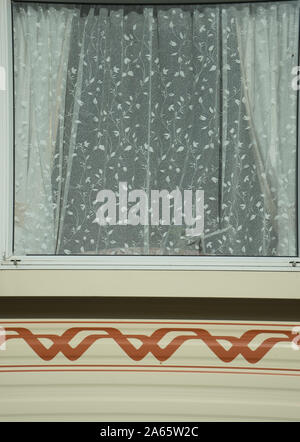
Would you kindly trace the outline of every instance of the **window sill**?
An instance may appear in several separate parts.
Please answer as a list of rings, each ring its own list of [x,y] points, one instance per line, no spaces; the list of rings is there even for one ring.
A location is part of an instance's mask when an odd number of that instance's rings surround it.
[[[17,257],[13,256],[1,261],[0,270],[37,269],[70,270],[171,270],[181,271],[183,270],[214,271],[257,271],[264,272],[276,271],[291,272],[300,271],[300,263],[299,259],[294,257],[290,258],[286,257],[282,258],[237,257],[179,256],[86,256],[33,256]]]

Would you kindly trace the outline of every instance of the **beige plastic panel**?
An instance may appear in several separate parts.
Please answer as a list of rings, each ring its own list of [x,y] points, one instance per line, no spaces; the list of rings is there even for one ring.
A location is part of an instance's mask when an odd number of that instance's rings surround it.
[[[270,298],[289,298],[300,299],[300,272],[209,271],[205,271],[121,270],[18,270],[0,270],[0,296],[111,296],[166,297],[207,297]]]
[[[0,351],[0,421],[27,420],[146,421],[256,420],[300,420],[300,348],[294,350],[292,341],[297,338],[292,329],[300,324],[209,321],[73,321],[0,321],[7,333],[6,350]]]

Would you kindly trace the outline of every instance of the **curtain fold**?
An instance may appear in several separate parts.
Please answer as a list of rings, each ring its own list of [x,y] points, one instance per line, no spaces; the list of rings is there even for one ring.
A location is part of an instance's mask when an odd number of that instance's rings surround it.
[[[14,79],[15,89],[15,240],[14,249],[19,254],[54,254],[57,232],[55,225],[56,202],[52,197],[52,185],[51,176],[58,136],[63,132],[64,108],[66,93],[67,62],[70,49],[70,37],[73,17],[76,11],[59,7],[42,7],[14,5],[14,65],[15,75]]]
[[[299,1],[277,3],[225,6],[102,6],[14,5],[15,44],[16,188],[15,254],[136,254],[282,256],[295,256],[297,242],[296,211],[297,92],[291,89],[291,71],[298,59]],[[96,197],[99,190],[108,189],[118,193],[119,182],[126,182],[129,190],[142,189],[150,196],[151,190],[205,190],[205,230],[203,235],[192,239],[186,236],[185,226],[173,225],[99,226],[95,221],[97,209]]]
[[[239,39],[239,55],[241,60],[243,87],[245,95],[247,111],[249,117],[257,167],[259,171],[261,191],[264,195],[264,205],[272,220],[272,227],[278,239],[277,251],[279,255],[285,254],[288,249],[290,255],[296,255],[296,207],[295,203],[297,196],[295,183],[297,171],[296,157],[297,135],[297,92],[290,87],[291,73],[298,57],[299,37],[299,5],[296,3],[257,7],[254,15],[252,6],[243,7],[239,10],[234,11]],[[253,60],[257,61],[254,65]]]

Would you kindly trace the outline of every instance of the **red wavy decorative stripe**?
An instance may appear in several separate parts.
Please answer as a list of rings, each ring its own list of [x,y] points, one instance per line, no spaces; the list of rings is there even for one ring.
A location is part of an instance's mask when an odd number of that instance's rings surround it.
[[[49,361],[53,359],[60,351],[68,360],[73,361],[78,360],[95,341],[102,339],[113,339],[118,346],[126,353],[128,357],[135,361],[141,361],[150,353],[160,362],[168,360],[186,341],[193,340],[200,340],[205,343],[216,356],[223,362],[232,362],[238,355],[242,355],[248,363],[254,364],[258,362],[279,342],[292,342],[294,337],[291,331],[283,330],[249,330],[243,333],[241,337],[227,336],[214,336],[205,329],[189,328],[160,328],[153,332],[150,336],[139,334],[123,334],[119,329],[111,327],[73,327],[66,330],[62,335],[50,334],[35,334],[26,328],[20,327],[5,327],[6,332],[15,332],[16,334],[6,334],[6,341],[13,339],[23,339],[42,360]],[[248,346],[250,342],[260,334],[277,334],[281,336],[266,338],[254,351]],[[68,344],[79,332],[87,332],[95,332],[86,337],[74,348]],[[169,332],[177,332],[179,335],[175,337],[165,348],[159,347],[159,343]],[[48,349],[39,341],[44,338],[50,339],[53,343]],[[228,341],[231,345],[230,349],[226,350],[217,340],[223,340]],[[139,339],[143,344],[137,349],[130,341],[130,339]],[[180,335],[183,332],[190,332],[190,335]]]

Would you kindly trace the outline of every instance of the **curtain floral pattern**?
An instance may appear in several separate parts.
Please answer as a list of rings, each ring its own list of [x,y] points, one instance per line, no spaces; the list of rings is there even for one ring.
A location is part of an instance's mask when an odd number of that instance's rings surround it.
[[[15,115],[15,254],[126,254],[292,256],[296,254],[297,92],[291,88],[291,72],[298,59],[299,1],[225,6],[79,6],[14,4]],[[94,222],[99,204],[95,203],[97,194],[102,188],[118,192],[119,182],[127,182],[128,190],[141,189],[148,193],[152,190],[205,190],[205,230],[202,236],[193,240],[185,236],[185,226],[100,226]]]

